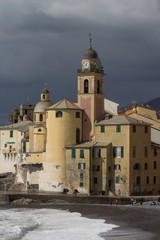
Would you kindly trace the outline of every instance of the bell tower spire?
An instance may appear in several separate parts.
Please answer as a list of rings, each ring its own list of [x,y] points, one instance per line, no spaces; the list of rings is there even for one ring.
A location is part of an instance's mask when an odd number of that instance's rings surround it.
[[[81,63],[81,67],[80,72],[79,70],[77,74],[78,78],[78,105],[82,108],[84,109],[83,120],[83,139],[84,141],[91,140],[94,134],[94,126],[95,120],[98,120],[104,113],[104,104],[103,83],[103,79],[105,74],[103,73],[98,56],[97,52],[92,48],[91,44],[92,40],[92,36],[90,32],[89,34],[89,48],[84,52],[83,57]]]

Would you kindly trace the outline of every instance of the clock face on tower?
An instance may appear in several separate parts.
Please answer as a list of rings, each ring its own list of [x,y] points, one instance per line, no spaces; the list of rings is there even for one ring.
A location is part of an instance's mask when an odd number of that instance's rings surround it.
[[[84,69],[88,69],[90,64],[89,65],[89,61],[84,61],[83,63],[83,67]]]

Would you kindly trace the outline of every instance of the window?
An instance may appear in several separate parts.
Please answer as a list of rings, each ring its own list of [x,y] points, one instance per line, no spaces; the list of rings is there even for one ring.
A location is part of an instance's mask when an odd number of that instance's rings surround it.
[[[154,148],[154,152],[153,155],[156,156],[157,154],[157,150],[158,149]]]
[[[38,132],[41,132],[42,130],[43,129],[38,129]]]
[[[83,182],[80,182],[80,187],[83,187]]]
[[[108,171],[112,170],[111,169],[110,165],[108,168]]]
[[[98,180],[96,176],[94,179],[94,184],[97,184],[98,182]]]
[[[89,83],[87,79],[84,81],[84,93],[88,93],[89,87]]]
[[[149,184],[149,176],[147,176],[146,179],[146,184]]]
[[[23,142],[23,152],[26,152],[26,142]]]
[[[76,118],[80,118],[80,112],[76,112]]]
[[[26,110],[25,108],[24,113],[27,114],[27,109]]]
[[[145,164],[145,170],[149,169],[148,168],[148,164],[146,162]]]
[[[62,118],[62,113],[63,112],[60,111],[56,112],[56,118]]]
[[[137,176],[137,184],[140,184],[140,176]]]
[[[85,169],[85,163],[78,163],[78,169]]]
[[[45,99],[45,94],[43,94],[43,99]]]
[[[80,141],[80,129],[78,127],[76,130],[76,143],[78,144]]]
[[[105,131],[105,126],[101,126],[101,132],[104,133]]]
[[[43,121],[43,114],[40,114],[39,117],[39,121]]]
[[[145,126],[145,133],[148,133],[148,126]]]
[[[97,84],[97,93],[100,93],[100,81],[98,79]]]
[[[121,127],[122,126],[118,125],[116,127],[116,132],[121,132]]]
[[[7,144],[5,144],[4,146],[6,149],[7,145]]]
[[[148,157],[148,147],[145,147],[145,157]]]
[[[132,149],[132,155],[134,159],[136,156],[136,147],[134,145]]]
[[[111,180],[108,180],[108,186],[110,189],[111,185]]]
[[[98,165],[93,165],[93,171],[100,171],[100,166]]]
[[[113,147],[113,157],[116,158],[123,158],[124,154],[124,147],[122,146],[116,146],[118,147]]]
[[[137,163],[133,165],[133,169],[137,170],[140,169],[140,165],[141,164]]]
[[[154,165],[153,167],[155,170],[157,166],[156,165],[156,161],[154,161]]]
[[[119,176],[116,176],[116,184],[120,183],[119,182]]]
[[[93,153],[95,154],[93,155],[95,159],[96,158],[100,158],[101,156],[101,149],[94,149]]]
[[[80,158],[84,158],[84,150],[80,150]]]
[[[13,130],[11,130],[10,133],[10,137],[13,137]]]
[[[83,178],[83,173],[80,173],[80,178]]]
[[[72,158],[76,158],[76,149],[72,149]]]
[[[156,184],[156,176],[153,176],[153,184]]]
[[[114,170],[120,170],[120,165],[118,164],[114,164],[113,166]]]
[[[136,125],[133,125],[133,132],[136,132]]]

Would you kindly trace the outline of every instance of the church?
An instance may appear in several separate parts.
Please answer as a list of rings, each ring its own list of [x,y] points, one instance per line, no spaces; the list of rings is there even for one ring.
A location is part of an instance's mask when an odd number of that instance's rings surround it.
[[[66,188],[68,193],[72,193],[76,190],[81,194],[95,194],[118,195],[125,196],[136,195],[159,194],[160,190],[160,164],[158,160],[160,153],[160,143],[156,139],[150,119],[158,123],[157,132],[160,128],[160,122],[157,118],[155,109],[143,106],[137,106],[136,114],[143,116],[143,120],[138,119],[138,117],[129,115],[135,111],[132,109],[119,113],[117,112],[118,104],[104,98],[103,85],[105,74],[97,52],[92,47],[90,39],[89,47],[83,54],[81,62],[81,68],[77,72],[78,89],[77,94],[77,102],[65,99],[53,104],[50,100],[50,93],[45,87],[41,94],[41,100],[35,105],[33,115],[33,121],[23,121],[0,128],[1,144],[0,161],[3,162],[3,172],[11,167],[11,171],[15,170],[15,188],[20,190],[27,191],[31,190],[40,191],[63,192]],[[145,115],[150,113],[150,118]],[[152,118],[153,114],[156,119]]]

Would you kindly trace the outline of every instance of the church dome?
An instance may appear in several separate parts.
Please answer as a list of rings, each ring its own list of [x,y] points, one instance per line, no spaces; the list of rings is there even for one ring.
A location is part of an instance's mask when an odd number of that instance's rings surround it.
[[[42,92],[43,93],[49,93],[49,92],[45,87]]]
[[[52,104],[52,102],[48,101],[45,102],[41,101],[37,103],[34,110],[35,113],[44,112],[45,112],[46,108],[50,107]]]
[[[83,54],[83,59],[96,58],[98,58],[98,56],[97,52],[93,49],[92,49],[91,45]]]

